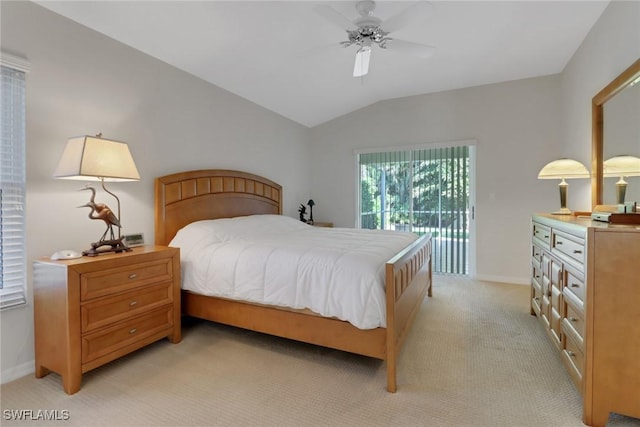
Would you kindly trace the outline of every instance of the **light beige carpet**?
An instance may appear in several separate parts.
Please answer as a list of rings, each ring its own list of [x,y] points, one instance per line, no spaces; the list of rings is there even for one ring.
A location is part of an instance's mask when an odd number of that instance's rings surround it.
[[[84,375],[81,392],[68,397],[62,390],[60,377],[53,373],[40,380],[29,376],[1,386],[2,426],[312,426],[531,426],[560,427],[581,426],[581,399],[537,319],[528,313],[529,287],[491,283],[452,276],[434,276],[434,296],[425,301],[401,354],[398,393],[390,394],[385,391],[385,368],[383,362],[359,356],[200,321],[184,323],[182,343],[174,345],[164,340]],[[8,421],[6,411],[20,409],[69,411],[67,421]],[[640,421],[612,414],[608,427],[640,427]]]

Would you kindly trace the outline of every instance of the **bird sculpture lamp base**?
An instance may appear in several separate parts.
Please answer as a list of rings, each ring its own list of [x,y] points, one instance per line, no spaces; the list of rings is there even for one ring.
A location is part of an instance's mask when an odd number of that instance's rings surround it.
[[[132,249],[126,246],[123,241],[124,237],[121,237],[117,239],[101,240],[97,242],[91,243],[91,249],[86,250],[81,253],[85,256],[97,256],[101,254],[108,253],[118,253],[132,251]]]

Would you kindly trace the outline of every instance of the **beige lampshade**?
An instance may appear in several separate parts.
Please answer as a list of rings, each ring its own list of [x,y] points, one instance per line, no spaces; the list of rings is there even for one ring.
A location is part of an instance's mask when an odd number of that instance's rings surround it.
[[[585,178],[589,178],[590,174],[586,167],[581,163],[571,159],[563,158],[551,162],[544,166],[538,175],[538,179],[562,179]]]
[[[634,156],[623,155],[610,158],[603,163],[603,177],[612,177],[635,176],[640,176],[640,158]]]
[[[82,136],[69,139],[53,176],[62,179],[87,180],[122,181],[130,181],[139,180],[140,176],[127,144],[103,138],[99,136]]]

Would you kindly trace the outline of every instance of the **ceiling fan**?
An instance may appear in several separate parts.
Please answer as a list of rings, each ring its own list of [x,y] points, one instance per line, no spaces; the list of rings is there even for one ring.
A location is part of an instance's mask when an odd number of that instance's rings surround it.
[[[374,0],[363,0],[356,3],[356,9],[360,16],[352,21],[328,5],[315,6],[315,11],[322,16],[347,32],[348,40],[340,43],[344,48],[354,45],[358,47],[356,54],[353,73],[353,77],[361,77],[368,73],[372,47],[376,45],[381,48],[409,54],[423,58],[429,58],[435,51],[435,47],[397,39],[387,36],[391,33],[405,26],[411,21],[419,17],[425,17],[432,13],[433,7],[428,1],[419,1],[384,21],[374,16],[373,11],[376,5]]]

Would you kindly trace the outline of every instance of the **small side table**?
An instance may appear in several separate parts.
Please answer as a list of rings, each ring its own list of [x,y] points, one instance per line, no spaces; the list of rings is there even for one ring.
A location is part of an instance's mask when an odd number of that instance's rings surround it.
[[[140,246],[129,252],[55,261],[45,258],[34,261],[35,377],[40,378],[53,371],[61,375],[64,391],[69,395],[80,390],[82,374],[160,339],[167,337],[173,343],[181,342],[180,277],[180,249],[160,246]]]

